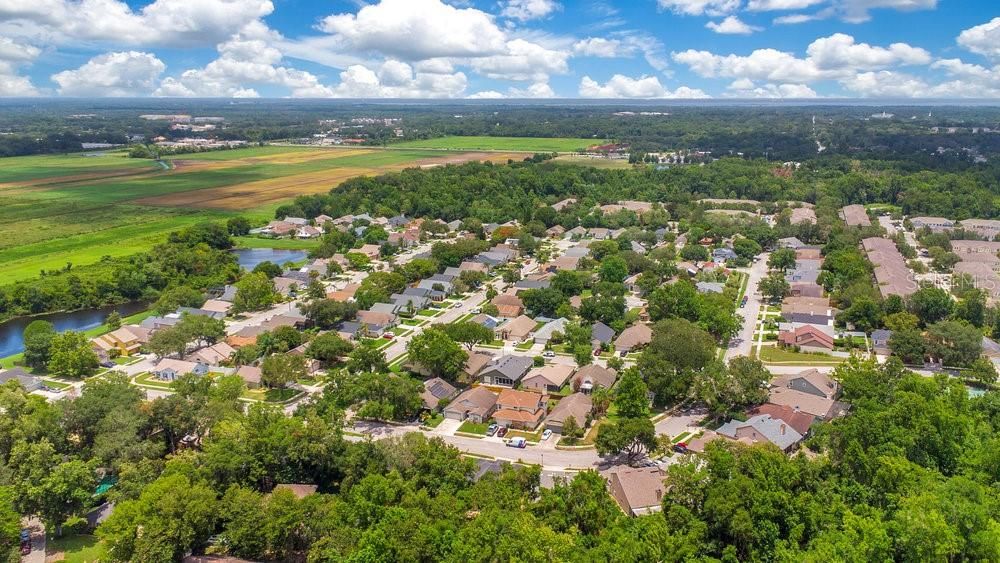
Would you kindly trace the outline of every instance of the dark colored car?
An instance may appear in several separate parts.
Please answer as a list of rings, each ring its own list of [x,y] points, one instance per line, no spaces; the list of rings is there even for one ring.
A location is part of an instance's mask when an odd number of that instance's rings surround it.
[[[673,451],[680,453],[688,453],[689,450],[685,442],[680,442],[673,445]]]
[[[505,436],[509,428],[505,427],[500,427],[497,431],[496,436],[501,437]]]

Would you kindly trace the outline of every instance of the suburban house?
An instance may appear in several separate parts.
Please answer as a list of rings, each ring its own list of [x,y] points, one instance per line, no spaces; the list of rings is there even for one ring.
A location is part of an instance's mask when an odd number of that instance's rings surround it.
[[[550,261],[545,267],[546,271],[552,272],[560,270],[569,270],[573,271],[577,270],[580,259],[580,257],[563,255]]]
[[[442,410],[445,418],[462,421],[467,420],[477,423],[482,423],[489,419],[496,407],[497,397],[494,393],[483,387],[473,387],[459,395]]]
[[[482,368],[478,376],[481,382],[486,385],[512,387],[519,382],[533,365],[533,361],[530,357],[510,355],[505,355],[494,359]]]
[[[556,393],[563,387],[573,373],[575,368],[573,366],[562,364],[547,364],[547,365],[533,369],[522,379],[522,388],[531,389],[544,393]]]
[[[496,306],[500,317],[509,318],[515,318],[522,314],[524,310],[524,305],[521,299],[514,294],[504,293],[496,296],[492,299],[491,303]]]
[[[769,393],[768,402],[779,406],[787,406],[799,412],[807,413],[818,420],[829,420],[844,415],[847,409],[846,405],[831,398],[797,390],[785,387],[772,387]]]
[[[616,352],[630,352],[647,345],[652,341],[653,332],[649,326],[641,323],[637,323],[625,329],[614,342]]]
[[[840,391],[840,385],[836,380],[827,375],[822,373],[815,369],[809,369],[793,375],[783,375],[774,378],[771,383],[771,387],[780,387],[787,388],[817,396],[832,399],[836,399]]]
[[[562,238],[566,231],[565,228],[560,225],[556,225],[546,230],[546,234],[548,238]]]
[[[489,274],[489,269],[486,264],[480,262],[468,261],[463,261],[458,268],[459,272],[471,271],[475,272],[479,272],[485,274]]]
[[[360,284],[352,284],[350,283],[345,285],[341,290],[328,291],[325,298],[340,302],[346,302],[352,300],[356,292],[360,288]]]
[[[827,353],[833,351],[834,347],[834,339],[818,327],[808,324],[804,324],[795,329],[782,332],[779,335],[779,342],[786,346],[794,346],[805,352],[818,352]]]
[[[142,345],[148,341],[151,330],[135,325],[126,325],[118,329],[92,339],[91,341],[96,353],[104,359],[109,358],[111,350],[117,350],[119,356],[129,356],[138,353]]]
[[[547,397],[539,393],[509,389],[504,389],[497,399],[497,409],[492,416],[499,425],[520,429],[534,429],[538,426],[545,414]]]
[[[783,301],[781,315],[787,322],[826,325],[833,326],[834,316],[834,309],[830,306],[829,298],[823,297],[788,297]]]
[[[624,466],[609,473],[607,477],[609,492],[626,515],[633,517],[661,512],[663,499],[666,488],[664,481],[664,474],[656,467],[633,468]]]
[[[725,284],[717,282],[708,282],[700,281],[695,284],[696,288],[699,293],[711,293],[722,294],[725,288]]]
[[[729,260],[736,259],[738,256],[732,248],[724,247],[713,249],[712,256],[712,260],[716,262],[725,262]]]
[[[432,411],[437,410],[442,400],[448,400],[454,397],[458,392],[457,388],[439,377],[435,377],[424,382],[424,389],[420,396],[423,402],[424,408]]]
[[[397,321],[397,316],[391,313],[370,310],[358,311],[357,316],[357,321],[363,325],[367,333],[374,336],[380,336],[386,330],[396,325]]]
[[[170,381],[176,380],[178,376],[190,373],[200,376],[208,375],[209,365],[203,362],[192,362],[166,358],[160,360],[157,364],[150,372],[161,380]]]
[[[573,389],[579,391],[586,393],[590,393],[594,388],[601,387],[607,389],[611,389],[617,379],[617,371],[613,369],[593,364],[589,364],[578,369],[572,380]]]
[[[823,287],[813,282],[796,282],[789,285],[789,295],[793,297],[812,297],[816,298],[823,297],[824,290]]]
[[[803,436],[807,435],[812,425],[816,422],[816,418],[809,414],[795,410],[794,408],[786,406],[767,403],[752,409],[750,413],[752,416],[761,415],[768,415],[774,419],[779,419],[785,422],[797,432]]]
[[[32,392],[41,389],[43,385],[41,378],[36,377],[29,374],[21,368],[15,368],[7,370],[0,370],[0,384],[5,384],[10,381],[16,380],[26,392]]]
[[[573,198],[567,198],[562,200],[551,205],[552,208],[557,211],[561,211],[567,207],[577,203],[577,199]]]
[[[586,425],[592,409],[592,401],[590,396],[586,394],[577,392],[561,399],[548,416],[545,421],[545,427],[555,433],[562,433],[566,420],[571,417],[574,418],[578,428],[583,429]]]
[[[226,361],[235,353],[235,349],[225,342],[220,342],[200,349],[187,355],[186,360],[197,363],[199,362],[211,365],[218,365]]]
[[[255,366],[245,365],[239,367],[236,371],[236,375],[240,376],[246,384],[248,388],[253,389],[258,388],[261,383],[262,372],[260,368]]]
[[[379,258],[380,254],[380,246],[373,244],[366,244],[358,249],[353,251],[367,256],[370,260],[374,260]]]
[[[500,339],[507,340],[517,343],[524,341],[530,335],[537,323],[532,319],[525,315],[521,315],[497,327],[495,331],[497,335]]]
[[[360,323],[352,321],[344,321],[336,327],[337,334],[342,338],[349,341],[361,338],[364,334],[364,326]]]
[[[871,333],[871,342],[873,351],[877,354],[882,355],[888,355],[892,353],[889,347],[889,341],[892,335],[892,331],[884,329],[877,329]]]
[[[787,238],[782,238],[777,241],[778,248],[790,248],[794,250],[798,249],[806,245],[796,237],[785,237]]]
[[[592,345],[595,350],[611,344],[615,336],[615,330],[599,321],[592,325],[592,332],[591,336],[592,340]]]
[[[816,224],[817,220],[816,213],[812,208],[806,207],[791,208],[791,213],[789,219],[790,224],[794,225],[805,224]]]
[[[566,318],[560,317],[560,318],[550,321],[537,330],[533,335],[533,339],[536,344],[541,344],[546,345],[552,338],[555,333],[565,334],[565,327],[568,322]]]
[[[494,359],[494,356],[481,352],[472,352],[469,355],[463,368],[463,372],[471,379],[476,377],[482,369]]]
[[[752,417],[745,421],[732,420],[723,425],[716,430],[718,434],[732,440],[752,445],[765,442],[773,444],[783,451],[788,452],[803,439],[803,436],[783,420],[773,418],[767,414],[760,414]]]

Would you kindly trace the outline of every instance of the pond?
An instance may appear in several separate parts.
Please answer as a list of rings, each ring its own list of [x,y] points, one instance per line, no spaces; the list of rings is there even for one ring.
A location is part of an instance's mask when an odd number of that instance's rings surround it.
[[[308,251],[302,250],[294,250],[267,248],[246,248],[244,249],[237,249],[232,251],[237,257],[239,265],[248,271],[252,271],[258,264],[269,261],[280,266],[292,262],[297,262],[305,260],[308,256]]]
[[[61,332],[69,330],[80,331],[91,329],[101,325],[111,311],[117,310],[122,317],[132,315],[146,310],[149,304],[141,302],[134,302],[115,306],[92,309],[84,309],[76,311],[45,314],[32,317],[21,317],[9,320],[0,324],[0,358],[20,353],[23,349],[23,332],[26,326],[35,320],[45,320],[51,322],[57,331]]]

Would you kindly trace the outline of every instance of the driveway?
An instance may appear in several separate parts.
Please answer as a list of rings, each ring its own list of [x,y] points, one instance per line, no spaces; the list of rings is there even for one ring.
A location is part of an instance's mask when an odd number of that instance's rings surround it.
[[[445,418],[438,426],[432,430],[432,433],[441,435],[450,436],[454,435],[461,425],[463,421]]]
[[[40,521],[36,518],[22,520],[22,526],[31,531],[31,538],[32,550],[30,554],[21,557],[22,563],[45,563],[46,540],[44,527]]]
[[[701,430],[697,423],[706,416],[706,411],[702,408],[693,408],[681,412],[675,415],[669,416],[655,423],[654,427],[657,435],[667,435],[672,439],[686,432],[693,434]]]

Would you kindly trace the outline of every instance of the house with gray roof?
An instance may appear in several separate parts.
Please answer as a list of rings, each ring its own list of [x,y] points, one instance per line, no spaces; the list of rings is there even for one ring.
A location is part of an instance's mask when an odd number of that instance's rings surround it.
[[[486,385],[492,385],[508,387],[512,387],[521,380],[534,364],[532,358],[524,356],[505,355],[493,360],[479,372],[479,377],[482,383]]]
[[[26,392],[32,392],[41,389],[43,385],[41,379],[31,375],[21,368],[13,368],[8,370],[0,370],[0,384],[5,384],[10,381],[17,381]]]
[[[723,262],[734,259],[738,257],[734,250],[731,248],[725,247],[713,249],[712,256],[713,261],[718,262]]]
[[[615,330],[599,321],[592,325],[592,342],[594,349],[602,347],[611,343],[615,336]]]
[[[454,386],[439,377],[436,377],[424,382],[424,389],[420,396],[426,409],[431,410],[437,410],[442,400],[449,400],[456,396],[459,391]]]
[[[552,335],[557,332],[560,333],[565,334],[565,328],[568,321],[566,318],[560,317],[560,318],[550,321],[537,330],[535,332],[533,338],[535,343],[546,344],[552,339]]]
[[[761,414],[750,418],[746,421],[731,420],[716,430],[718,434],[733,440],[750,444],[765,443],[773,444],[785,452],[791,451],[803,438],[801,434],[784,421],[780,419],[776,419],[766,414]]]
[[[699,293],[716,293],[720,294],[724,292],[725,284],[716,282],[696,282],[696,288]]]
[[[538,280],[522,279],[515,282],[514,287],[519,290],[540,289],[545,289],[551,286],[551,280]]]

